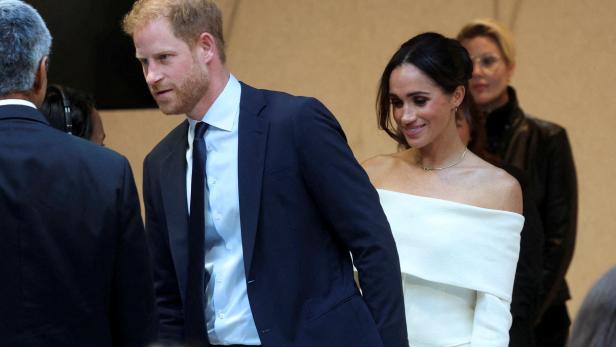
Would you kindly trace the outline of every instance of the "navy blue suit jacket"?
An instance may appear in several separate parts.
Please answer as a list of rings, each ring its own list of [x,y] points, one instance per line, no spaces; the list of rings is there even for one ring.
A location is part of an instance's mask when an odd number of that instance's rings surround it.
[[[155,311],[151,270],[136,188],[128,161],[117,153],[52,128],[38,110],[27,106],[9,105],[0,107],[0,241],[0,346],[129,346],[142,347],[152,340],[155,329]]]
[[[256,89],[242,83],[239,122],[238,167],[240,216],[245,270],[249,300],[259,336],[264,346],[349,347],[408,346],[398,257],[394,241],[376,192],[346,143],[342,130],[332,114],[315,99]],[[187,295],[203,292],[203,284],[188,288],[190,247],[189,243],[186,186],[186,158],[188,122],[184,121],[155,147],[144,161],[144,197],[146,209],[146,225],[154,261],[155,287],[160,318],[159,331],[161,339],[190,342],[200,346],[208,346],[203,315],[203,305],[184,306]],[[363,296],[353,281],[353,262],[358,269]]]

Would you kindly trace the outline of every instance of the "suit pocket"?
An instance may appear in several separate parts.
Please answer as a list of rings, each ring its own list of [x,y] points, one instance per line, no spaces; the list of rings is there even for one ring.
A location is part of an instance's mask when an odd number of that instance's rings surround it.
[[[315,320],[330,312],[340,306],[343,305],[351,300],[355,297],[355,294],[333,303],[321,302],[317,304],[316,300],[309,300],[305,305],[304,316],[307,321]]]
[[[361,296],[357,295],[352,295],[332,305],[325,307],[321,310],[317,309],[311,312],[306,315],[306,320],[303,331],[306,336],[306,341],[310,341],[312,346],[328,347],[326,346],[339,347],[382,347],[382,341],[373,318]]]

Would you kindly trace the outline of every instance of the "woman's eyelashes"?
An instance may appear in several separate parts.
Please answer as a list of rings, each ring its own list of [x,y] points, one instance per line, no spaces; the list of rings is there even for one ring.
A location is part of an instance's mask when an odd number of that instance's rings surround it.
[[[425,106],[429,100],[427,97],[421,96],[416,96],[418,97],[413,97],[413,103],[417,106]]]
[[[416,96],[411,98],[411,102],[416,106],[421,107],[425,106],[428,102],[429,98],[422,96]],[[390,97],[390,102],[393,108],[399,108],[403,107],[404,103],[402,100],[396,97],[392,97],[391,99]]]
[[[401,108],[403,105],[403,103],[399,98],[395,97],[391,97],[390,100],[390,104],[391,104],[393,108]]]

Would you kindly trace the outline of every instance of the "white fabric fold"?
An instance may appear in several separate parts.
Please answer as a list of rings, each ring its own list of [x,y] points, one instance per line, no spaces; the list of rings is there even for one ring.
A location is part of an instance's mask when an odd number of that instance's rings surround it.
[[[488,209],[450,201],[378,189],[379,195],[397,244],[402,272],[431,281],[491,294],[510,303],[520,244],[520,234],[525,218],[519,214],[507,211]]]

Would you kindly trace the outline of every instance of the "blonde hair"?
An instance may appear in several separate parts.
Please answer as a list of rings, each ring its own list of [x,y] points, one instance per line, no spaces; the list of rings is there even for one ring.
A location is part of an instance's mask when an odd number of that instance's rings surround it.
[[[206,32],[211,34],[215,39],[221,61],[225,62],[226,58],[224,50],[224,43],[222,21],[222,15],[220,10],[214,1],[210,0],[137,0],[134,4],[130,12],[123,18],[122,25],[124,32],[131,36],[139,29],[154,20],[162,17],[168,19],[171,25],[174,35],[191,45],[193,45],[201,33]]]
[[[487,37],[493,40],[495,44],[499,47],[504,59],[509,66],[515,64],[515,48],[513,36],[509,30],[504,25],[493,19],[488,18],[486,19],[477,19],[470,22],[461,29],[457,36],[457,40],[461,41],[481,36]]]

